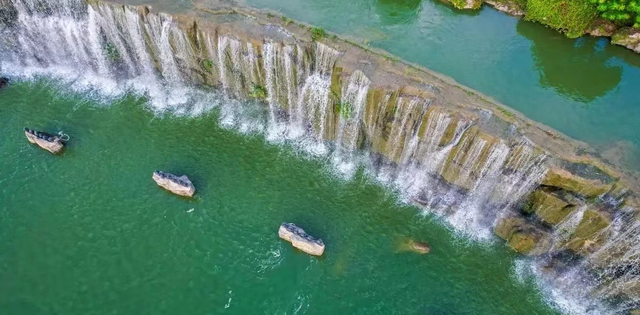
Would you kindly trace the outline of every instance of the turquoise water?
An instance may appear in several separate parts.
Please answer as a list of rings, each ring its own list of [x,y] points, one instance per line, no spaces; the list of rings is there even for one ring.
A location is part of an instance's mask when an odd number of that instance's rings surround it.
[[[360,174],[346,182],[332,175],[324,161],[308,158],[289,147],[269,144],[259,135],[246,135],[219,127],[217,109],[197,117],[160,116],[146,109],[145,100],[133,96],[97,102],[93,95],[73,93],[49,81],[15,82],[0,93],[0,218],[0,308],[2,314],[424,314],[558,314],[546,305],[529,277],[518,274],[514,255],[501,244],[469,244],[453,234],[433,217],[397,203],[395,196]],[[295,222],[328,244],[324,257],[316,258],[305,255],[277,237],[278,226],[285,221]],[[52,132],[62,130],[72,137],[63,155],[57,157],[28,143],[21,129],[25,126]],[[198,190],[193,200],[174,196],[156,186],[150,175],[157,169],[189,176]],[[408,239],[430,242],[433,251],[424,256],[403,250]]]
[[[276,10],[289,17],[325,28],[336,33],[350,35],[375,47],[382,48],[406,60],[420,64],[451,77],[523,113],[528,117],[558,130],[573,138],[587,142],[601,150],[604,158],[634,169],[640,168],[640,134],[636,127],[640,117],[640,100],[637,88],[640,83],[640,56],[621,47],[610,45],[607,39],[586,37],[573,40],[541,25],[523,21],[487,7],[477,12],[458,11],[436,0],[361,0],[351,1],[329,0],[244,0],[251,6]]]

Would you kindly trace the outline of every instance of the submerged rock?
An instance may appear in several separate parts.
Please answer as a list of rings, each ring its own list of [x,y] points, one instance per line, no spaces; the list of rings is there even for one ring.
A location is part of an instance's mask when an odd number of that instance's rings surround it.
[[[429,244],[412,240],[411,239],[409,244],[412,251],[422,254],[427,254],[430,252],[430,248],[431,249]]]
[[[192,197],[195,192],[195,188],[192,183],[186,175],[180,176],[176,176],[176,175],[159,171],[154,171],[152,178],[158,185],[175,194],[183,196]]]
[[[4,77],[0,77],[0,90],[7,86],[9,82],[9,79]]]
[[[25,127],[24,130],[27,138],[29,142],[35,144],[44,149],[54,154],[59,153],[64,147],[63,139],[59,136],[33,130],[29,129]]]
[[[301,228],[292,223],[283,223],[280,227],[278,233],[280,238],[290,242],[294,247],[299,249],[308,254],[317,256],[321,256],[324,252],[325,246],[321,239],[315,238],[309,235]]]

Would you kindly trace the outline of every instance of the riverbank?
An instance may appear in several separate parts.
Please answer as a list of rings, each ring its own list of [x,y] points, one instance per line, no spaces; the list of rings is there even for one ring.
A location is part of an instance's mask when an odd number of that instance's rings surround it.
[[[460,10],[479,10],[484,3],[498,10],[514,16],[522,17],[526,20],[536,22],[558,31],[570,38],[575,38],[585,35],[610,38],[612,44],[619,45],[640,54],[640,29],[617,26],[614,22],[598,17],[596,5],[584,0],[561,1],[549,0],[544,1],[536,0],[490,0],[486,1],[478,0],[469,0],[465,2],[446,0],[441,0]]]

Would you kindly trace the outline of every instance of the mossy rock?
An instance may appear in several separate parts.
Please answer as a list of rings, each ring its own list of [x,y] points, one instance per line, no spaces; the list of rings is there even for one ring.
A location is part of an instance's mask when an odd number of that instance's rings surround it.
[[[604,243],[608,237],[608,236],[605,230],[610,224],[611,220],[607,215],[596,210],[588,209],[585,212],[581,221],[574,232],[570,236],[566,246],[569,249],[580,254],[587,254],[594,251]]]
[[[581,0],[527,0],[525,20],[535,21],[554,29],[565,33],[567,37],[576,38],[584,34],[593,23],[597,16],[596,6],[587,1]]]
[[[517,252],[525,254],[530,252],[536,245],[539,239],[530,234],[520,233],[516,233],[509,239],[509,245]]]
[[[554,194],[538,189],[532,194],[530,199],[531,205],[531,211],[535,213],[535,215],[545,222],[551,225],[555,225],[559,223],[567,217],[572,212],[577,208],[575,206],[563,200]]]
[[[628,28],[622,28],[613,34],[612,39],[612,43],[618,45],[623,46],[636,52],[640,54],[640,30],[633,28],[626,27]]]
[[[587,33],[593,36],[600,37],[611,37],[617,29],[618,27],[614,22],[606,19],[601,18],[597,18],[588,29]]]
[[[537,229],[523,218],[519,217],[507,217],[501,219],[496,226],[494,230],[494,233],[501,238],[507,241],[510,247],[519,253],[524,254],[532,254],[543,238],[543,233]]]
[[[560,188],[589,198],[601,195],[609,191],[613,185],[609,184],[606,184],[598,180],[592,179],[587,179],[573,174],[563,169],[556,168],[548,170],[546,175],[542,182],[542,185]]]

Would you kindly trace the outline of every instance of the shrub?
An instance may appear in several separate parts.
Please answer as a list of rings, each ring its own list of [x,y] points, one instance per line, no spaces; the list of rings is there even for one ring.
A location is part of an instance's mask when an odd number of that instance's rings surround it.
[[[590,0],[591,3],[597,5],[597,10],[603,18],[610,20],[621,25],[632,25],[636,28],[640,28],[640,2],[633,0],[629,1],[625,0]]]

